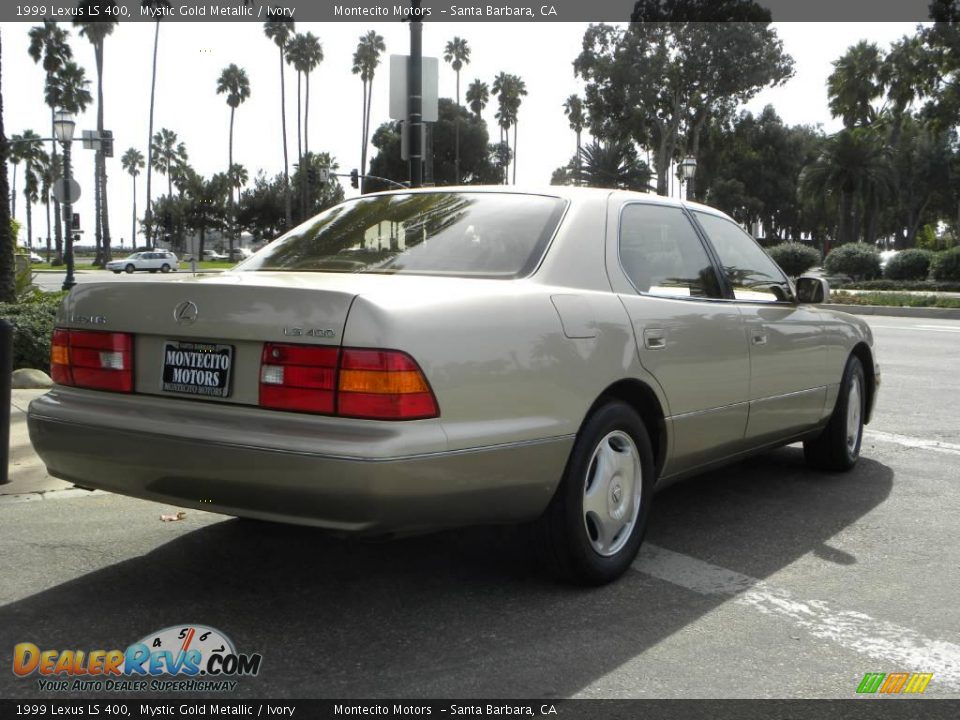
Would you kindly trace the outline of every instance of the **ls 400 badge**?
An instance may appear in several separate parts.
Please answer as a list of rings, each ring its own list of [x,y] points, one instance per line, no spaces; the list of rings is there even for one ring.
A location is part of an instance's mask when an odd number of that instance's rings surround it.
[[[322,328],[299,328],[295,327],[291,328],[284,327],[283,332],[284,336],[297,337],[303,336],[308,337],[315,337],[330,338],[335,337],[336,331],[332,329]]]
[[[70,322],[76,324],[99,325],[103,325],[107,324],[107,320],[105,316],[95,315],[91,316],[79,315],[71,315],[69,319]]]

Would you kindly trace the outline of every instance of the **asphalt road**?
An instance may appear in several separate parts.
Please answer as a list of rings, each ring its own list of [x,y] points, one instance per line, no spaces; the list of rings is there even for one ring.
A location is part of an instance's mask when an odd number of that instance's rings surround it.
[[[586,590],[556,584],[535,570],[524,533],[510,529],[477,529],[382,543],[337,540],[308,529],[248,522],[192,511],[180,522],[160,522],[160,514],[176,509],[100,493],[0,504],[0,697],[41,697],[36,681],[17,679],[10,671],[13,644],[30,640],[43,648],[112,649],[171,625],[203,623],[223,630],[242,652],[263,653],[260,676],[243,679],[232,697],[425,697],[850,698],[866,672],[933,672],[926,696],[960,698],[960,611],[958,595],[960,419],[958,415],[960,323],[873,316],[883,375],[882,395],[856,470],[844,475],[807,471],[799,447],[785,448],[667,489],[657,496],[646,547],[626,578],[605,588]]]

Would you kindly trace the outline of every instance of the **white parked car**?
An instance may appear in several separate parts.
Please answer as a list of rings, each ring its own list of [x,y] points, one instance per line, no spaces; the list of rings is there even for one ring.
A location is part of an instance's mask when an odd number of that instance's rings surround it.
[[[178,257],[170,251],[159,250],[153,251],[137,252],[123,259],[108,262],[105,268],[117,274],[123,271],[130,273],[140,270],[144,270],[154,273],[158,271],[166,273],[172,271],[176,271],[179,267]]]

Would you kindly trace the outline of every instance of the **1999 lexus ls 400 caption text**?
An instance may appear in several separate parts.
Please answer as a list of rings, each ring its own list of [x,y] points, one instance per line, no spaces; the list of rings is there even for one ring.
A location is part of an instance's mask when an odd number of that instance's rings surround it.
[[[226,514],[374,535],[425,531],[468,524],[531,522],[545,562],[561,575],[582,583],[605,583],[623,573],[640,549],[655,485],[774,447],[802,440],[808,463],[839,472],[855,465],[880,380],[869,326],[853,316],[818,307],[829,291],[819,278],[790,279],[732,219],[706,206],[631,192],[557,187],[532,192],[473,187],[387,192],[346,201],[312,218],[221,276],[158,282],[84,284],[74,288],[59,311],[52,352],[53,391],[30,403],[29,426],[32,441],[51,474],[87,487]]]

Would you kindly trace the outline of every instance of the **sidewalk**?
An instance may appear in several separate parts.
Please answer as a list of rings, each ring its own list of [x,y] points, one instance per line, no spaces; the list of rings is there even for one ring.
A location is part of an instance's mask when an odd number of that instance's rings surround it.
[[[53,478],[48,474],[44,465],[34,451],[29,439],[26,418],[26,413],[30,400],[43,394],[47,390],[21,390],[13,389],[12,394],[10,426],[9,484],[0,485],[0,505],[11,502],[42,500],[47,493],[56,492],[59,497],[64,492],[89,494],[89,491],[77,489],[70,483]]]

